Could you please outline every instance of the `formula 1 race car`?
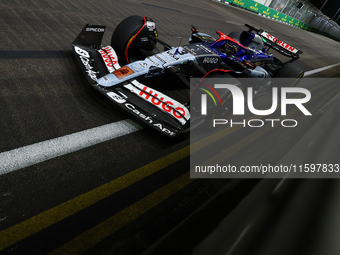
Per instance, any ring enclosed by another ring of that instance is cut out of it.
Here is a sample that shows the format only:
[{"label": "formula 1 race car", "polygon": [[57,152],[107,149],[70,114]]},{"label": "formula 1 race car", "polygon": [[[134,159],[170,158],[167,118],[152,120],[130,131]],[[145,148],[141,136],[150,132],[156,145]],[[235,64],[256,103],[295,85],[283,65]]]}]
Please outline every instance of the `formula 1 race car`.
[{"label": "formula 1 race car", "polygon": [[[221,32],[217,31],[218,39],[200,32],[192,26],[188,45],[173,47],[158,38],[158,33],[154,21],[149,17],[131,16],[124,20],[118,25],[113,33],[110,46],[102,47],[101,43],[106,27],[97,25],[86,25],[72,44],[75,55],[82,70],[91,86],[103,94],[113,102],[152,127],[170,137],[175,137],[184,132],[190,130],[190,107],[189,98],[184,102],[180,102],[166,94],[149,87],[149,82],[155,77],[165,77],[169,74],[176,76],[184,84],[190,86],[190,78],[195,77],[203,78],[210,77],[227,77],[235,80],[235,85],[242,86],[236,79],[240,77],[253,77],[260,81],[267,81],[272,77],[282,77],[299,78],[303,77],[304,72],[292,63],[299,58],[302,52],[262,30],[246,24],[248,31],[239,32],[234,31],[226,35]],[[288,62],[284,63],[267,51],[273,49],[289,58]],[[157,45],[164,46],[163,50],[159,51]],[[221,98],[230,98],[227,92]],[[231,107],[224,107],[230,111]]]}]

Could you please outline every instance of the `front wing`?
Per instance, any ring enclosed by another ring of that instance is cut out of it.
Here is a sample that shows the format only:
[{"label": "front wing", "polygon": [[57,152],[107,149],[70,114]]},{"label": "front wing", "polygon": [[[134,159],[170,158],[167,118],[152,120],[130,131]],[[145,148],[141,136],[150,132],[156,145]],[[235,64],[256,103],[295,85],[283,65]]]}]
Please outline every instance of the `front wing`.
[{"label": "front wing", "polygon": [[188,109],[184,105],[154,89],[152,89],[140,83],[136,80],[132,80],[110,87],[104,87],[97,83],[98,79],[121,68],[118,63],[118,59],[114,50],[110,46],[104,47],[100,47],[105,30],[105,26],[87,25],[85,27],[77,37],[72,44],[73,49],[78,63],[87,80],[91,86],[104,95],[114,103],[126,111],[135,116],[150,126],[170,137],[175,137],[179,135],[183,129],[188,128],[190,116]]}]

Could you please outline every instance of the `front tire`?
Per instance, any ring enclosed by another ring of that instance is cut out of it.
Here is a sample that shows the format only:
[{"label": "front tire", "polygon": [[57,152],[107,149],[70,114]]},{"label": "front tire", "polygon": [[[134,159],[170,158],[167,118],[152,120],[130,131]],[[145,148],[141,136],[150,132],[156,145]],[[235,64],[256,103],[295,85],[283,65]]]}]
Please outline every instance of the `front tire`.
[{"label": "front tire", "polygon": [[146,57],[143,51],[151,51],[154,49],[156,42],[150,37],[157,37],[158,36],[155,24],[151,18],[138,16],[130,16],[123,20],[116,28],[112,36],[111,41],[111,45],[116,52],[120,63],[125,64],[130,63],[134,61],[143,59]]}]

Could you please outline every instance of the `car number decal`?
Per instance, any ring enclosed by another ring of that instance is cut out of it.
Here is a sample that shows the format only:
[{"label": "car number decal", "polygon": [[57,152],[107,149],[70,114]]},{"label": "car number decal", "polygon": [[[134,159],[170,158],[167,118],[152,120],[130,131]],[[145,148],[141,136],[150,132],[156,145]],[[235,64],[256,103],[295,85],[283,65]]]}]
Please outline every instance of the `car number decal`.
[{"label": "car number decal", "polygon": [[135,72],[132,69],[127,66],[123,66],[125,67],[121,67],[121,68],[114,71],[113,74],[119,79],[121,79],[125,77],[126,76],[133,74]]}]

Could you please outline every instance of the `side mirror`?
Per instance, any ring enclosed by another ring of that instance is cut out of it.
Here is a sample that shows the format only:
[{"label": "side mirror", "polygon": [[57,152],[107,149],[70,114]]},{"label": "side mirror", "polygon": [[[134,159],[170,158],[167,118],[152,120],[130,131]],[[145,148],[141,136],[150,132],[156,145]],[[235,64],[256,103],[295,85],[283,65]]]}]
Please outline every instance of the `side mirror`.
[{"label": "side mirror", "polygon": [[192,25],[191,24],[191,29],[192,33],[197,33],[199,31]]}]

